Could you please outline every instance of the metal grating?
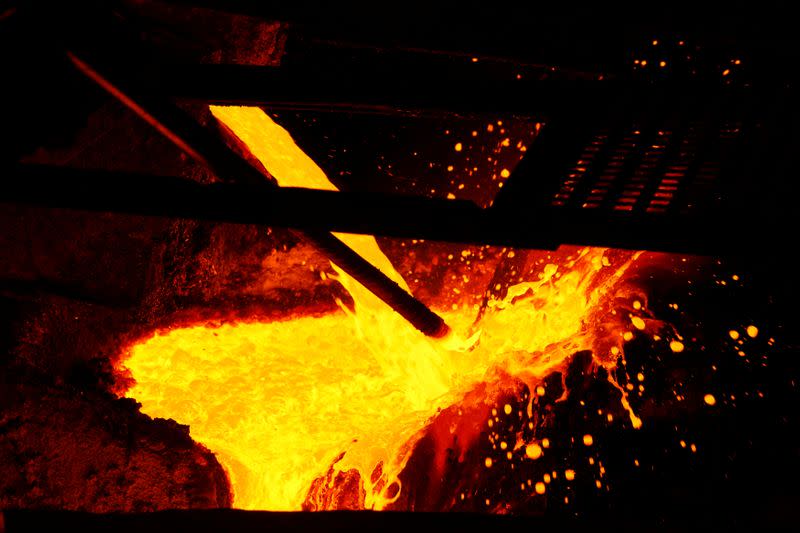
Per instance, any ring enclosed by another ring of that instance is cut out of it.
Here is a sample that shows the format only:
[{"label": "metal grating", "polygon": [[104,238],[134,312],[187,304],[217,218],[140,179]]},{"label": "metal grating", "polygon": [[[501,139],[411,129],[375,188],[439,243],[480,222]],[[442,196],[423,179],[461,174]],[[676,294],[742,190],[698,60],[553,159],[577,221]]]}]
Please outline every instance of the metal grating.
[{"label": "metal grating", "polygon": [[736,147],[742,131],[742,121],[731,120],[718,123],[700,120],[680,121],[672,119],[664,119],[646,124],[631,123],[624,129],[601,129],[583,149],[575,163],[568,168],[550,202],[551,207],[567,207],[585,209],[609,209],[620,212],[644,212],[652,214],[675,212],[686,214],[718,204],[720,200],[722,162],[737,158]]}]

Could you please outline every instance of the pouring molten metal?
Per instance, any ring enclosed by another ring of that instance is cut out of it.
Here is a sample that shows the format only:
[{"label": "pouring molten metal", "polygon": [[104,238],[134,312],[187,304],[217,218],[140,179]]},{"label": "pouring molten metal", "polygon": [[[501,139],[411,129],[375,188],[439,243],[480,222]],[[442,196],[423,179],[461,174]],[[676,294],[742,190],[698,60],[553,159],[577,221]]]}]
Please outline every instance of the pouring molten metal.
[{"label": "pouring molten metal", "polygon": [[[162,331],[131,347],[124,363],[136,382],[126,393],[140,402],[144,413],[190,425],[192,437],[214,451],[229,473],[236,507],[245,509],[300,510],[313,483],[332,468],[334,472],[358,471],[363,487],[363,507],[383,510],[404,490],[398,478],[415,446],[438,411],[460,403],[471,390],[499,387],[509,376],[522,381],[534,392],[544,376],[562,368],[573,353],[591,349],[598,364],[613,367],[631,330],[650,327],[643,306],[630,303],[644,300],[628,281],[640,254],[584,248],[557,255],[566,259],[548,261],[545,255],[533,276],[509,287],[504,299],[490,302],[472,338],[465,338],[475,317],[474,308],[438,309],[454,332],[445,339],[426,338],[358,283],[334,266],[336,278],[353,298],[353,309],[340,302],[341,311],[321,316],[298,316],[270,322],[242,322],[213,327],[203,325]],[[336,190],[320,168],[296,146],[290,135],[259,108],[212,107],[213,115],[243,141],[282,186]],[[408,286],[370,235],[337,235],[347,244],[408,291]],[[528,460],[536,460],[537,444],[518,442],[516,448],[525,447]],[[622,396],[633,427],[642,426]],[[462,443],[478,438],[477,434],[460,435]]]}]

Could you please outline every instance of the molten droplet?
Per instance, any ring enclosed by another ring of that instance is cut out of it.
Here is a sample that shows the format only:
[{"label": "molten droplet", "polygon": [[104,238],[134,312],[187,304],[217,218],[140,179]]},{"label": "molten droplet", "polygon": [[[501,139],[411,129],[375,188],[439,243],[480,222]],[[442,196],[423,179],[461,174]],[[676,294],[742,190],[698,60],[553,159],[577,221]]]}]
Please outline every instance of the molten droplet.
[{"label": "molten droplet", "polygon": [[571,481],[575,479],[575,471],[571,469],[567,469],[566,471],[565,469],[565,478],[569,481]]},{"label": "molten droplet", "polygon": [[633,339],[633,333],[628,331],[623,334],[623,338],[625,341],[629,341]]},{"label": "molten droplet", "polygon": [[748,335],[752,338],[758,337],[757,336],[759,331],[757,327],[753,325],[749,325],[746,330]]},{"label": "molten droplet", "polygon": [[534,443],[527,446],[525,451],[527,456],[532,459],[538,459],[542,454],[542,449],[539,445]]},{"label": "molten droplet", "polygon": [[670,347],[673,352],[678,353],[683,351],[684,349],[684,345],[680,341],[674,340],[670,342]]},{"label": "molten droplet", "polygon": [[588,434],[587,434],[583,436],[583,441],[584,445],[589,446],[591,446],[593,443],[593,439],[592,435]]},{"label": "molten droplet", "polygon": [[456,143],[454,149],[458,152],[462,151],[463,145],[462,147],[462,143],[458,142],[460,143]]},{"label": "molten droplet", "polygon": [[645,323],[643,319],[639,317],[633,317],[632,316],[631,321],[634,326],[635,327],[640,330],[644,330],[645,328]]},{"label": "molten droplet", "polygon": [[502,169],[500,175],[504,178],[508,178],[510,175],[510,173],[508,169]]},{"label": "molten droplet", "polygon": [[739,339],[740,335],[738,331],[734,330],[730,330],[729,333],[729,337],[730,335],[731,339],[735,340]]},{"label": "molten droplet", "polygon": [[537,482],[535,486],[535,489],[536,493],[541,495],[545,493],[546,491],[546,487],[544,483],[542,482]]},{"label": "molten droplet", "polygon": [[485,465],[487,468],[491,468],[493,463],[492,459],[488,457],[485,460]]},{"label": "molten droplet", "polygon": [[704,400],[707,405],[712,406],[716,404],[716,400],[714,396],[711,394],[707,394],[704,396]]},{"label": "molten droplet", "polygon": [[505,404],[504,409],[505,414],[511,414],[512,410],[512,406],[509,404]]}]

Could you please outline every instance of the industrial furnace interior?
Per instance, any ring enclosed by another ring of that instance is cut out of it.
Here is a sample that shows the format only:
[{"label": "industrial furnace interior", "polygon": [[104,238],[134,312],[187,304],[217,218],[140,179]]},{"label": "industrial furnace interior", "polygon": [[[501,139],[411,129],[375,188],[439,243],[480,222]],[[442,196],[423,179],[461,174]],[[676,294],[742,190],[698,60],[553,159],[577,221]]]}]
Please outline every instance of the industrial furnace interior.
[{"label": "industrial furnace interior", "polygon": [[653,9],[612,37],[616,10],[577,3],[574,12],[513,6],[384,6],[388,11],[301,1],[297,8],[216,2],[121,0],[10,7],[0,14],[4,63],[12,81],[3,94],[15,138],[2,152],[0,299],[0,533],[70,524],[85,530],[352,529],[408,530],[413,527],[585,526],[790,525],[800,498],[798,448],[796,278],[791,254],[796,188],[793,74],[774,69],[799,51],[776,11],[706,15],[677,3],[673,10]]}]

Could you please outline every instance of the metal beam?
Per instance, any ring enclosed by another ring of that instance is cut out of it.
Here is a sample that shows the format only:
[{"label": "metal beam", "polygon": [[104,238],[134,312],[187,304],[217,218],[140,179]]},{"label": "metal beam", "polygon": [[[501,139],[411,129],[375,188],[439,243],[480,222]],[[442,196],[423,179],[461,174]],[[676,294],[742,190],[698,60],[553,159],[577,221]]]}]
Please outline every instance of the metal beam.
[{"label": "metal beam", "polygon": [[31,165],[23,165],[4,173],[6,177],[0,184],[0,202],[149,216],[159,216],[293,228],[316,233],[329,231],[442,241],[542,249],[553,249],[562,244],[584,245],[709,255],[778,251],[782,227],[793,227],[788,215],[767,217],[755,212],[719,212],[698,216],[620,213],[603,210],[552,208],[541,204],[525,209],[517,205],[513,210],[481,209],[469,202],[358,192],[338,192],[293,188],[277,188],[267,184],[241,184],[221,183],[205,185],[181,178]]},{"label": "metal beam", "polygon": [[326,67],[268,67],[233,65],[176,65],[164,73],[157,82],[159,89],[176,98],[197,100],[213,104],[266,105],[273,107],[379,113],[438,113],[470,116],[487,113],[511,114],[541,120],[565,110],[591,112],[604,108],[608,102],[624,97],[626,93],[637,94],[637,86],[627,87],[612,81],[586,80],[505,80],[445,69],[437,65],[416,65],[412,68],[394,63],[390,72],[377,68],[330,65]]}]

